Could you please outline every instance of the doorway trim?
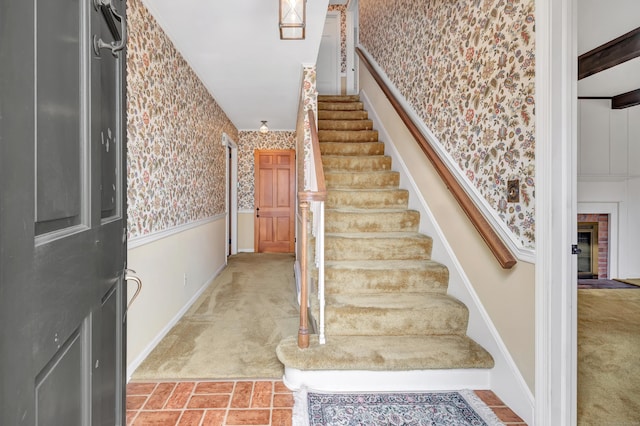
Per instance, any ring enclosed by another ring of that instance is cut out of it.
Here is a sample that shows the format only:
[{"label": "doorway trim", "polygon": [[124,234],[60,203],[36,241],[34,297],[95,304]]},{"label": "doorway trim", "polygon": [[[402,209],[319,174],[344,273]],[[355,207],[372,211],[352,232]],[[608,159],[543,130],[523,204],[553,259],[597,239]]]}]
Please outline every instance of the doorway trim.
[{"label": "doorway trim", "polygon": [[358,0],[350,0],[348,4],[346,12],[346,95],[354,95],[358,93],[358,69],[357,71],[358,62],[356,59],[356,53],[355,48],[359,42],[357,41],[358,34],[357,30],[358,26]]},{"label": "doorway trim", "polygon": [[[322,42],[322,38],[325,34],[324,29],[327,26],[326,21],[330,18],[335,21],[335,28],[333,29],[333,33],[337,38],[336,48],[334,53],[335,57],[335,67],[333,71],[335,74],[335,86],[332,91],[336,92],[332,94],[340,95],[342,89],[341,76],[341,34],[340,11],[328,11],[326,15],[325,22],[323,28],[323,33],[321,37],[321,44]],[[318,58],[316,58],[316,82],[317,80],[317,76],[319,69]],[[320,47],[317,54],[320,55]]]},{"label": "doorway trim", "polygon": [[[225,246],[225,250],[226,254],[225,261],[228,256],[238,254],[238,230],[237,226],[238,214],[237,196],[238,180],[238,147],[234,140],[227,134],[223,132],[222,139],[222,145],[226,147],[225,154],[226,196],[225,200],[227,219],[226,223]],[[229,219],[231,219],[232,227],[229,226]],[[231,246],[227,243],[231,239]],[[229,151],[231,155],[229,159]]]},{"label": "doorway trim", "polygon": [[535,0],[536,42],[536,195],[535,341],[535,424],[539,426],[575,425],[577,420],[576,406],[577,394],[577,256],[571,256],[571,245],[577,242],[577,20],[576,0]]}]

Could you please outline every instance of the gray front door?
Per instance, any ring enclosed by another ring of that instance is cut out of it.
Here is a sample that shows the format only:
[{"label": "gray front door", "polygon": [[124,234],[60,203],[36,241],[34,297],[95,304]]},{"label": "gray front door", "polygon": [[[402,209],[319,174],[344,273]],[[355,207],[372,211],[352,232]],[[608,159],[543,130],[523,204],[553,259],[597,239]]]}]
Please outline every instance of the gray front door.
[{"label": "gray front door", "polygon": [[124,424],[125,316],[126,293],[123,280],[126,256],[125,156],[125,53],[121,46],[126,36],[124,0],[1,0],[0,5],[0,425],[113,425]]}]

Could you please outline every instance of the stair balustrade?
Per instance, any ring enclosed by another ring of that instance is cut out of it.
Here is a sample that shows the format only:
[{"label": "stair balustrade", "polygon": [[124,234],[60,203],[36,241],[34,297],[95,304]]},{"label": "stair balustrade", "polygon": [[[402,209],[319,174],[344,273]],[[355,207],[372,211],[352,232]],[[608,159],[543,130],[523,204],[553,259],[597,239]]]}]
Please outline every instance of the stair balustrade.
[{"label": "stair balustrade", "polygon": [[308,117],[311,133],[311,158],[309,170],[309,188],[298,192],[298,197],[300,204],[302,226],[301,233],[301,252],[300,267],[301,271],[300,290],[300,325],[298,335],[298,347],[302,349],[307,348],[309,344],[308,308],[309,286],[308,279],[310,275],[308,266],[309,248],[309,227],[315,240],[315,256],[314,260],[318,273],[317,290],[320,310],[319,314],[318,335],[320,344],[325,344],[324,325],[324,309],[325,305],[324,294],[324,206],[327,196],[327,192],[320,151],[316,120],[313,111],[309,109]]}]

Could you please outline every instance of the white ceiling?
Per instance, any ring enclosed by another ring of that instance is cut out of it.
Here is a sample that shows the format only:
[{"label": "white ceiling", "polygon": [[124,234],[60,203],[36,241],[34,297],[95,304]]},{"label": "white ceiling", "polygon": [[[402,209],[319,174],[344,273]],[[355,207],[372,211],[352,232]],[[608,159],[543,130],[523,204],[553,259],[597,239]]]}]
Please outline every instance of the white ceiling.
[{"label": "white ceiling", "polygon": [[[624,34],[640,26],[640,0],[614,0],[610,1],[596,0],[578,0],[578,55],[585,53]],[[640,58],[636,58],[617,66],[585,78],[578,81],[578,96],[613,96],[625,93],[640,88]]]},{"label": "white ceiling", "polygon": [[306,39],[301,41],[280,40],[278,26],[278,0],[233,0],[229,1],[213,0],[143,0],[145,5],[237,128],[241,130],[257,130],[263,120],[267,120],[270,130],[295,130],[301,82],[302,65],[315,64],[329,0],[308,0],[306,8]]},{"label": "white ceiling", "polygon": [[[186,0],[178,2],[174,0],[142,0],[146,6],[237,128],[241,130],[256,130],[265,119],[272,130],[295,130],[302,64],[315,64],[328,4],[345,4],[348,0],[307,0],[307,20],[306,39],[302,41],[285,41],[279,39],[278,24],[278,0]],[[578,56],[640,26],[640,0],[578,0]],[[614,96],[640,88],[640,57],[578,81],[578,96]]]}]

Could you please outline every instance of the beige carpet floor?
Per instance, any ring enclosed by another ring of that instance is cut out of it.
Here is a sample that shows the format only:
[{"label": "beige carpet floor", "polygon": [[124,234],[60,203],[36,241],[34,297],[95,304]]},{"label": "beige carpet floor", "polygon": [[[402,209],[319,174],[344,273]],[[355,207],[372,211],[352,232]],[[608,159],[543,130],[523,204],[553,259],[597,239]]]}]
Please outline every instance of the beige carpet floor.
[{"label": "beige carpet floor", "polygon": [[640,290],[632,289],[580,289],[578,295],[578,425],[605,425],[640,425]]},{"label": "beige carpet floor", "polygon": [[228,265],[133,374],[132,380],[221,379],[237,379],[248,378],[257,379],[282,378],[283,366],[276,357],[275,348],[283,337],[296,334],[298,329],[298,309],[295,300],[295,285],[293,272],[294,256],[286,254],[263,254],[243,253],[229,258]]}]

